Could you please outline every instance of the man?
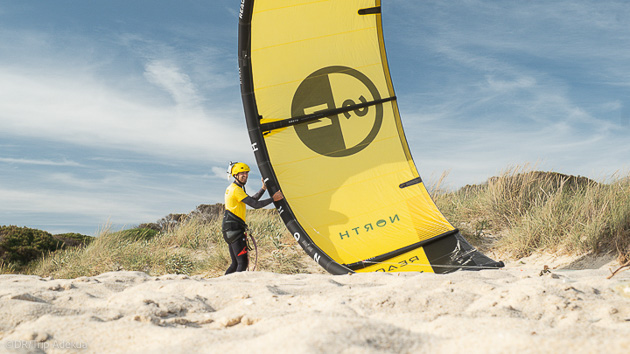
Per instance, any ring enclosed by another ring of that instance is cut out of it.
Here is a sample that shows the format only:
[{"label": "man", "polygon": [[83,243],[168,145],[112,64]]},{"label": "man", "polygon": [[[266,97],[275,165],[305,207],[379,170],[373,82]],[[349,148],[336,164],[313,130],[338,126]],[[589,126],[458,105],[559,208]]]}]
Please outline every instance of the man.
[{"label": "man", "polygon": [[283,194],[279,190],[269,199],[259,200],[266,190],[266,186],[263,181],[262,187],[258,192],[251,196],[247,195],[245,188],[250,170],[249,166],[240,162],[236,163],[230,163],[229,173],[235,179],[226,190],[225,197],[225,210],[222,227],[223,235],[225,240],[229,245],[229,251],[232,263],[226,271],[225,275],[235,272],[245,271],[248,266],[247,243],[245,232],[247,228],[246,219],[246,205],[256,209],[264,207],[275,201],[283,200]]}]

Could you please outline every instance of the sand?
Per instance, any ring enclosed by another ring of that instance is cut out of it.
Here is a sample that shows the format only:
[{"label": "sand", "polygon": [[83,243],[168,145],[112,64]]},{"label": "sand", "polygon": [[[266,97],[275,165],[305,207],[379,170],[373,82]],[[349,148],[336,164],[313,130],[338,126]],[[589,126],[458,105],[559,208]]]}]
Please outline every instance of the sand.
[{"label": "sand", "polygon": [[[620,272],[611,279],[606,278],[615,264],[594,259],[579,266],[580,261],[533,258],[511,262],[504,269],[474,272],[462,271],[446,275],[409,273],[391,274],[361,274],[338,276],[319,274],[284,275],[267,272],[246,272],[215,278],[197,276],[169,275],[154,277],[141,272],[122,271],[74,279],[54,279],[23,275],[0,275],[0,352],[93,353],[142,353],[153,352],[176,353],[446,353],[630,353],[630,271]],[[541,273],[544,265],[549,265],[550,271]]]}]

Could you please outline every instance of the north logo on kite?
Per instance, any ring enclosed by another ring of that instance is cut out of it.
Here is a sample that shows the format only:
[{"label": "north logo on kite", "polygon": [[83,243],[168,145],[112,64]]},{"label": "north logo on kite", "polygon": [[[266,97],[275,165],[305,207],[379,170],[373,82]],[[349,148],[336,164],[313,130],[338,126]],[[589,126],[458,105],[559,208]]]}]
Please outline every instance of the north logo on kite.
[{"label": "north logo on kite", "polygon": [[343,157],[355,154],[367,147],[376,137],[381,127],[383,119],[383,110],[382,103],[372,104],[368,103],[381,100],[381,96],[373,82],[364,74],[352,68],[341,66],[332,66],[317,70],[311,74],[300,84],[293,97],[291,114],[293,118],[342,109],[341,113],[332,112],[329,116],[295,125],[295,130],[299,138],[309,149],[319,154],[332,157]]}]

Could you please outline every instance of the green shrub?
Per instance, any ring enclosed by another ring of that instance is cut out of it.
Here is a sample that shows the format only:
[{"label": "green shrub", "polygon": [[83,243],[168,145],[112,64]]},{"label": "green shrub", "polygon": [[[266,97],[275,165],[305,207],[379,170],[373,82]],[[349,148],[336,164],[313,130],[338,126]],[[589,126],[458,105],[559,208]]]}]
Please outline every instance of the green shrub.
[{"label": "green shrub", "polygon": [[6,263],[18,265],[18,267],[23,266],[36,259],[41,257],[45,254],[56,250],[62,247],[63,242],[55,239],[51,234],[45,231],[33,229],[25,227],[9,226],[0,226],[0,260]]},{"label": "green shrub", "polygon": [[89,244],[94,240],[94,237],[80,234],[78,233],[65,233],[63,234],[59,234],[53,235],[53,238],[62,242],[62,248],[81,247],[87,246]]}]

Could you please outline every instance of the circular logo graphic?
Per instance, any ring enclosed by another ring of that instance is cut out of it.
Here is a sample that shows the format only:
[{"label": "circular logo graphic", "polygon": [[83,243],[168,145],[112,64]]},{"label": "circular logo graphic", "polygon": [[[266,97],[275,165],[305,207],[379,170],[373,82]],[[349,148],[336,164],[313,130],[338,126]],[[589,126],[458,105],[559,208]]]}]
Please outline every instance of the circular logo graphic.
[{"label": "circular logo graphic", "polygon": [[[376,137],[382,124],[383,116],[383,108],[381,103],[376,105],[359,108],[323,118],[295,125],[295,131],[302,142],[309,148],[319,154],[332,157],[342,157],[355,154],[367,147]],[[341,66],[333,66],[320,69],[309,75],[299,86],[294,95],[291,110],[293,118],[321,112],[351,107],[360,104],[380,100],[380,95],[375,85],[367,76],[352,68]]]}]

